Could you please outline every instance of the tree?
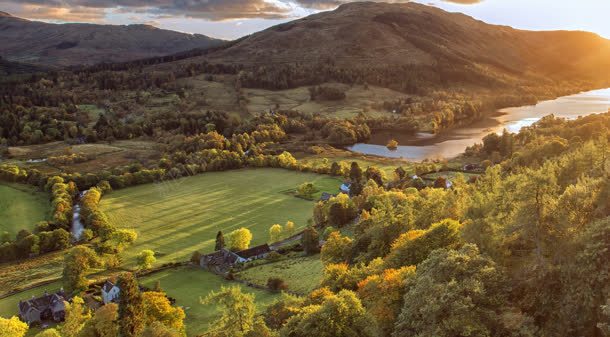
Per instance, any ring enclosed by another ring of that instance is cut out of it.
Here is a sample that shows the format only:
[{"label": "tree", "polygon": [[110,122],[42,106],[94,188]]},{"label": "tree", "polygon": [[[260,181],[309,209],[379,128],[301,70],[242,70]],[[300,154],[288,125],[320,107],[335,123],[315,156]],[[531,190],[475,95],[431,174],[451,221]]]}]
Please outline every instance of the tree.
[{"label": "tree", "polygon": [[353,240],[348,237],[344,237],[337,231],[332,231],[328,237],[321,250],[321,260],[327,263],[335,263],[348,262],[351,255],[352,247]]},{"label": "tree", "polygon": [[224,238],[222,231],[218,231],[215,242],[215,251],[217,251],[222,249],[225,247],[225,243]]},{"label": "tree", "polygon": [[493,261],[480,255],[476,246],[472,245],[466,245],[459,251],[440,249],[431,253],[429,258],[418,266],[416,275],[405,295],[403,308],[395,326],[393,336],[437,336],[441,337],[464,336],[500,336],[505,335],[500,322],[498,313],[502,299],[502,289],[500,289],[500,272]]},{"label": "tree", "polygon": [[285,337],[307,337],[311,336],[322,337],[350,337],[357,336],[361,337],[374,336],[369,319],[362,304],[354,292],[346,290],[342,290],[337,294],[330,294],[323,298],[321,304],[313,304],[300,308],[298,314],[291,317],[280,331],[280,336]]},{"label": "tree", "polygon": [[280,238],[281,240],[283,229],[282,231],[282,226],[278,224],[275,224],[270,227],[269,232],[270,238],[270,242],[275,242],[280,241]]},{"label": "tree", "polygon": [[228,236],[230,250],[235,251],[239,251],[244,250],[248,248],[252,239],[252,233],[246,228],[242,227],[242,228],[232,231]]},{"label": "tree", "polygon": [[308,226],[304,231],[302,235],[301,241],[303,248],[308,255],[312,255],[320,252],[319,243],[319,236],[317,231],[312,226]]},{"label": "tree", "polygon": [[166,326],[160,322],[152,322],[151,325],[147,326],[139,337],[183,337],[184,334],[176,330]]},{"label": "tree", "polygon": [[330,224],[338,227],[342,227],[354,219],[357,215],[357,210],[354,203],[348,195],[344,194],[340,194],[328,200],[326,207],[328,209],[327,213],[327,217]]},{"label": "tree", "polygon": [[260,317],[260,316],[255,319],[253,328],[244,336],[247,337],[275,337],[278,335],[268,327],[262,317]]},{"label": "tree", "polygon": [[351,182],[354,183],[361,182],[363,176],[363,172],[358,163],[356,162],[352,162],[350,167],[349,176]]},{"label": "tree", "polygon": [[88,309],[85,305],[84,301],[81,297],[75,296],[70,304],[66,302],[65,321],[61,328],[61,332],[64,337],[74,337],[79,336],[80,333],[88,319],[92,317]]},{"label": "tree", "polygon": [[313,198],[313,195],[317,190],[314,185],[314,184],[310,182],[307,182],[302,184],[297,187],[297,194],[302,197],[305,198],[309,199]]},{"label": "tree", "polygon": [[155,262],[156,262],[155,253],[151,250],[144,250],[138,255],[137,259],[139,267],[144,270],[149,269],[150,269]]},{"label": "tree", "polygon": [[[62,337],[58,331],[54,328],[48,328],[39,333],[34,336],[36,337]],[[1,333],[0,335],[1,337]]]},{"label": "tree", "polygon": [[204,304],[214,304],[220,308],[221,313],[221,317],[210,325],[210,331],[214,336],[223,337],[243,337],[254,328],[254,316],[256,309],[254,300],[255,296],[251,294],[242,293],[240,286],[223,287],[217,292],[211,292],[205,299],[200,300]]},{"label": "tree", "polygon": [[24,337],[28,330],[28,325],[20,320],[18,317],[14,316],[9,319],[7,319],[0,317],[0,337]]},{"label": "tree", "polygon": [[121,337],[137,337],[144,330],[144,310],[142,296],[137,281],[132,273],[123,273],[118,280],[118,285],[121,290],[119,296],[119,329]]},{"label": "tree", "polygon": [[163,292],[149,291],[142,294],[143,305],[145,317],[145,324],[150,325],[154,322],[159,322],[166,326],[182,333],[184,333],[185,328],[184,323],[185,314],[182,308],[172,307],[171,303]]},{"label": "tree", "polygon": [[118,337],[119,330],[118,319],[118,305],[115,303],[109,303],[96,310],[92,318],[87,321],[79,337]]},{"label": "tree", "polygon": [[295,233],[295,224],[291,221],[287,221],[284,227],[284,237],[288,238],[293,236]]},{"label": "tree", "polygon": [[387,268],[399,268],[405,266],[416,265],[424,261],[429,255],[433,251],[440,248],[446,248],[453,249],[458,248],[462,241],[460,235],[461,224],[458,221],[447,219],[437,223],[433,224],[428,230],[413,230],[403,234],[392,244],[391,250],[385,260],[385,264]]},{"label": "tree", "polygon": [[99,264],[99,260],[95,252],[91,249],[85,246],[76,246],[70,250],[64,259],[63,280],[64,287],[69,293],[79,289],[87,288],[88,282],[85,276],[90,268]]}]

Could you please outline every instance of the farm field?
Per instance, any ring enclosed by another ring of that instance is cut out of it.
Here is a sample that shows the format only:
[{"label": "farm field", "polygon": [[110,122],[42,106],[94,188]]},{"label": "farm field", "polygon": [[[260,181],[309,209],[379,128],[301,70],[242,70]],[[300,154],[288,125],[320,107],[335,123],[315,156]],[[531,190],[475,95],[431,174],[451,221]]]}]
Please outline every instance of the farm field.
[{"label": "farm field", "polygon": [[323,271],[323,265],[318,254],[313,256],[303,256],[291,258],[250,268],[238,273],[236,277],[241,280],[248,281],[258,285],[265,286],[269,277],[277,277],[283,279],[288,287],[288,291],[290,291],[302,294],[307,294],[319,286]]},{"label": "farm field", "polygon": [[[141,284],[148,287],[152,287],[159,281],[162,289],[171,297],[176,298],[176,305],[184,308],[186,315],[185,323],[187,330],[187,336],[195,336],[206,331],[209,324],[218,317],[218,309],[213,305],[205,305],[200,303],[200,298],[203,298],[212,291],[218,291],[223,286],[238,285],[238,283],[227,281],[223,278],[212,273],[196,268],[187,268],[182,268],[165,270],[145,277],[139,280]],[[282,295],[252,288],[242,285],[242,291],[254,294],[258,310],[261,311],[268,305],[272,303]]]},{"label": "farm field", "polygon": [[67,251],[59,251],[21,261],[0,264],[0,270],[3,270],[0,274],[0,296],[1,296],[12,290],[23,289],[40,283],[58,279],[62,276],[63,258]]},{"label": "farm field", "polygon": [[7,232],[13,237],[19,230],[24,229],[32,230],[37,222],[47,220],[51,207],[47,194],[36,191],[36,189],[30,186],[18,184],[0,184],[0,233]]},{"label": "farm field", "polygon": [[224,172],[212,172],[157,184],[148,184],[111,192],[103,197],[100,207],[106,214],[112,224],[120,228],[132,228],[138,232],[138,240],[122,254],[128,267],[134,267],[136,255],[144,249],[149,249],[155,251],[157,259],[156,265],[169,262],[183,261],[189,259],[193,252],[197,250],[203,253],[213,252],[216,233],[221,230],[226,234],[241,227],[249,228],[253,235],[252,246],[268,242],[268,228],[275,223],[284,224],[288,221],[293,221],[298,229],[303,228],[311,216],[314,202],[295,197],[290,192],[303,182],[312,182],[323,191],[337,193],[341,180],[328,176],[277,169],[244,169]]}]

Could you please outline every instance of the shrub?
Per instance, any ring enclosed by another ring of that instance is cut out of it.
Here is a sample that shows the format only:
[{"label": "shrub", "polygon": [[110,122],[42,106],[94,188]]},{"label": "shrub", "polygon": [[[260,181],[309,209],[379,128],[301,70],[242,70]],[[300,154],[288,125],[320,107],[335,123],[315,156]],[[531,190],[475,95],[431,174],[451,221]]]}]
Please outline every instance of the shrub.
[{"label": "shrub", "polygon": [[285,290],[288,288],[283,279],[272,277],[268,279],[267,283],[267,287],[272,291],[280,291]]}]

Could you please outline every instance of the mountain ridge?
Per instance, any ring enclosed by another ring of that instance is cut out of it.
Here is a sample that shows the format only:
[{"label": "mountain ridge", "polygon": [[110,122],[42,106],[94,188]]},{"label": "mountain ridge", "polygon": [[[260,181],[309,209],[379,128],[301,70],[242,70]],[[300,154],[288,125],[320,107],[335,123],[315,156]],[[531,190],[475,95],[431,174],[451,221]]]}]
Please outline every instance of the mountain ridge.
[{"label": "mountain ridge", "polygon": [[102,25],[87,23],[77,23],[55,24],[28,20],[12,16],[7,13],[1,12],[0,18],[0,56],[9,61],[55,67],[121,62],[182,52],[198,48],[206,48],[223,44],[225,41],[198,34],[189,34],[162,29],[149,25],[142,24],[124,25]]}]

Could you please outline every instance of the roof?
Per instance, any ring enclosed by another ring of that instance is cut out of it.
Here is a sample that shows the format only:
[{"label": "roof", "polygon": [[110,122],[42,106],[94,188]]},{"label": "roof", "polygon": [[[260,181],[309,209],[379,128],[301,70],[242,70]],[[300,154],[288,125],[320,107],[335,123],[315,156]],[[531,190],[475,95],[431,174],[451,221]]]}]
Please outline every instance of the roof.
[{"label": "roof", "polygon": [[50,308],[54,311],[60,309],[58,310],[62,310],[64,306],[63,303],[66,299],[65,298],[65,294],[63,291],[59,291],[59,292],[51,294],[46,293],[38,298],[33,298],[29,300],[21,301],[19,303],[19,309],[21,313],[25,313],[31,310],[37,310],[41,312],[49,308]]},{"label": "roof", "polygon": [[257,256],[268,253],[272,250],[267,246],[269,245],[265,243],[265,244],[257,246],[244,250],[237,252],[236,254],[243,258],[249,258]]},{"label": "roof", "polygon": [[220,250],[210,254],[204,255],[201,258],[201,262],[207,265],[218,265],[233,264],[238,260],[239,256],[232,252],[224,248]]},{"label": "roof", "polygon": [[115,287],[115,284],[107,280],[103,285],[102,290],[107,293],[110,292],[111,289]]}]

